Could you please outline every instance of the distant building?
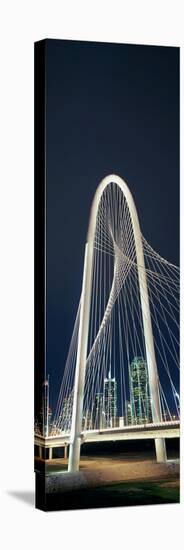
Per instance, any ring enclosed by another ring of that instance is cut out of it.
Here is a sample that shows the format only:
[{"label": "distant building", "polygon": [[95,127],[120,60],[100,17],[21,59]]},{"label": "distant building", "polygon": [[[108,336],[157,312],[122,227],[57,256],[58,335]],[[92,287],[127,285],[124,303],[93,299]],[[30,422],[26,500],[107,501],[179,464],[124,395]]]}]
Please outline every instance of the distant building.
[{"label": "distant building", "polygon": [[59,424],[61,431],[70,431],[71,427],[72,420],[73,400],[73,390],[72,390],[67,397],[66,396],[63,400],[60,418],[59,419]]},{"label": "distant building", "polygon": [[[127,411],[128,423],[135,424],[147,423],[152,421],[151,408],[148,373],[147,363],[143,357],[135,357],[131,363],[129,368],[130,384],[130,402]],[[131,422],[129,421],[131,416]]]},{"label": "distant building", "polygon": [[92,413],[88,408],[84,413],[82,421],[82,430],[84,430],[84,431],[93,429],[93,422]]},{"label": "distant building", "polygon": [[113,427],[115,423],[115,419],[117,415],[117,383],[115,379],[116,378],[111,378],[111,376],[110,371],[108,377],[109,378],[105,378],[104,383],[104,408],[105,426],[108,427]]},{"label": "distant building", "polygon": [[52,410],[49,406],[48,409],[49,410],[44,410],[42,406],[42,408],[36,420],[35,421],[35,433],[39,433],[40,435],[44,435],[44,437],[47,437],[47,435],[50,435],[52,430]]},{"label": "distant building", "polygon": [[49,434],[50,435],[52,427],[51,423],[52,413],[51,407],[49,405],[49,377],[48,375],[48,379],[44,380],[44,381],[42,385],[42,406],[40,411],[38,415],[35,420],[35,433],[42,435],[47,438]]},{"label": "distant building", "polygon": [[124,415],[123,417],[119,417],[119,425],[120,429],[122,426],[123,428],[125,424],[125,420]]},{"label": "distant building", "polygon": [[104,427],[104,420],[103,401],[103,393],[97,393],[95,396],[95,400],[93,414],[93,428],[96,429],[100,429]]},{"label": "distant building", "polygon": [[131,421],[133,420],[132,417],[132,409],[130,401],[126,401],[125,406],[125,414],[126,424],[130,424],[134,423]]},{"label": "distant building", "polygon": [[116,428],[120,428],[124,427],[125,423],[124,422],[124,417],[115,416],[112,420],[112,427]]}]

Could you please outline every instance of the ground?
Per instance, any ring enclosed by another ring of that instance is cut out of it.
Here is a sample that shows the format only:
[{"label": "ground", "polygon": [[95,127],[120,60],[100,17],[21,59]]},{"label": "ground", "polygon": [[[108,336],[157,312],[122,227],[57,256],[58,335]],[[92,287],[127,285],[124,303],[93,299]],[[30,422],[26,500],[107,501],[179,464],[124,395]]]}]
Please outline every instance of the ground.
[{"label": "ground", "polygon": [[[108,456],[104,453],[93,456],[89,455],[81,456],[80,467],[80,471],[73,474],[67,474],[67,460],[61,459],[57,459],[50,461],[39,461],[39,471],[41,467],[46,467],[46,484],[38,482],[37,487],[37,506],[46,510],[73,509],[139,505],[152,504],[179,503],[179,459],[174,456],[172,451],[166,464],[158,464],[155,459],[151,451],[139,453],[133,453],[121,451]],[[39,498],[45,490],[46,498],[44,505]]]}]

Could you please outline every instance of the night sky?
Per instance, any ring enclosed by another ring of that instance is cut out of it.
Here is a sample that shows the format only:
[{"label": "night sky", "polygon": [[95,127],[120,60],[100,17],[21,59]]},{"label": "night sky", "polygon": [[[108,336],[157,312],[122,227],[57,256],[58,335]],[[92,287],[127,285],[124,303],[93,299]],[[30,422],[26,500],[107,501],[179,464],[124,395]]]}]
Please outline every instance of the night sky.
[{"label": "night sky", "polygon": [[127,182],[135,200],[142,232],[149,243],[161,255],[173,263],[179,264],[179,48],[125,45],[53,40],[48,40],[46,46],[46,140],[47,154],[46,159],[47,243],[46,247],[47,261],[47,372],[50,376],[50,394],[51,408],[55,408],[81,291],[84,249],[90,208],[94,193],[101,179],[112,172],[119,175]]}]

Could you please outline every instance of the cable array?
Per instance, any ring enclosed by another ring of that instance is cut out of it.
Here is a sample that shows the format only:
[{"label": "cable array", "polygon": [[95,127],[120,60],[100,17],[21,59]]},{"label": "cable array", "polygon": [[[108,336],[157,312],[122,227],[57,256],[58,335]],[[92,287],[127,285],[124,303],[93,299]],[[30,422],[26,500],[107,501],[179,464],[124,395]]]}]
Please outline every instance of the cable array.
[{"label": "cable array", "polygon": [[[83,411],[83,430],[131,424],[144,424],[152,421],[152,406],[149,387],[149,381],[140,295],[139,276],[144,288],[144,279],[141,273],[143,266],[138,266],[131,216],[122,190],[114,182],[105,188],[99,204],[94,242],[91,304]],[[163,421],[179,417],[180,410],[179,403],[179,268],[160,256],[147,242],[142,235],[142,239],[154,343],[157,366],[161,408]],[[52,430],[67,432],[71,427],[72,407],[80,312],[80,302],[78,310],[60,390]]]}]

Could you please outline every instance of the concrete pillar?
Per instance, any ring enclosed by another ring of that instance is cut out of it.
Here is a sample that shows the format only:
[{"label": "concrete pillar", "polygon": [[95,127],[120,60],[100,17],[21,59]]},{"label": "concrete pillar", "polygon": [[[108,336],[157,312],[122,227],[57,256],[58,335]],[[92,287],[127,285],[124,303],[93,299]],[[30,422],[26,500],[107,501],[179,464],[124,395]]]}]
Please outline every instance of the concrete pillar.
[{"label": "concrete pillar", "polygon": [[158,463],[162,463],[167,461],[167,455],[166,448],[165,439],[161,438],[156,438],[155,440],[156,458]]},{"label": "concrete pillar", "polygon": [[65,445],[64,450],[64,459],[67,459],[67,445]]},{"label": "concrete pillar", "polygon": [[80,312],[79,330],[78,339],[78,346],[76,364],[74,388],[74,394],[73,407],[71,431],[70,447],[69,452],[68,471],[72,472],[80,470],[79,469],[82,423],[83,413],[83,400],[85,376],[86,362],[88,337],[91,293],[93,257],[93,243],[86,243],[85,252],[82,291],[81,295]]},{"label": "concrete pillar", "polygon": [[49,460],[52,460],[52,447],[50,447],[49,450]]},{"label": "concrete pillar", "polygon": [[43,447],[39,446],[39,457],[41,460],[42,456],[42,448]]}]

